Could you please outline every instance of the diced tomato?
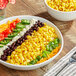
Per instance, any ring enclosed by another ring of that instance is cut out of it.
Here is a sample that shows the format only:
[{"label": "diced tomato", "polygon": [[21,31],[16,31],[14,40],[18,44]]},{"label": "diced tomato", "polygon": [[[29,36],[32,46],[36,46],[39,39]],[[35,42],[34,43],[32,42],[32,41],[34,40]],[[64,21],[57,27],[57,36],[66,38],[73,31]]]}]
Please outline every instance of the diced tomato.
[{"label": "diced tomato", "polygon": [[4,34],[0,33],[0,41],[3,40],[4,40]]},{"label": "diced tomato", "polygon": [[15,21],[10,24],[10,28],[11,30],[15,28],[17,23],[21,22],[21,20],[17,18]]},{"label": "diced tomato", "polygon": [[13,24],[13,28],[17,27],[16,26],[16,22],[11,23]]},{"label": "diced tomato", "polygon": [[10,24],[10,28],[11,30],[15,28],[16,26],[16,22],[14,22]]},{"label": "diced tomato", "polygon": [[7,28],[9,29],[6,29],[7,34],[10,34],[12,32],[11,29]]},{"label": "diced tomato", "polygon": [[8,36],[7,34],[4,34],[4,38]]},{"label": "diced tomato", "polygon": [[0,34],[0,41],[6,39],[4,38],[8,37],[8,33],[9,35],[13,30],[14,29],[15,29],[17,23],[21,22],[21,20],[17,18],[14,22],[10,23],[10,24],[9,28],[8,28],[1,33]]},{"label": "diced tomato", "polygon": [[13,30],[14,29],[15,29],[17,23],[21,22],[22,21],[17,18],[14,22],[10,23],[10,27],[5,30],[1,33],[0,34],[0,42],[2,39],[3,41],[6,36],[7,38],[9,33],[10,34]]},{"label": "diced tomato", "polygon": [[18,18],[17,18],[15,22],[16,22],[16,24],[22,21]]},{"label": "diced tomato", "polygon": [[11,29],[7,28],[9,29],[5,29],[7,30],[3,31],[2,35],[3,33],[5,38],[6,36],[7,38],[8,34],[10,34],[12,32]]}]

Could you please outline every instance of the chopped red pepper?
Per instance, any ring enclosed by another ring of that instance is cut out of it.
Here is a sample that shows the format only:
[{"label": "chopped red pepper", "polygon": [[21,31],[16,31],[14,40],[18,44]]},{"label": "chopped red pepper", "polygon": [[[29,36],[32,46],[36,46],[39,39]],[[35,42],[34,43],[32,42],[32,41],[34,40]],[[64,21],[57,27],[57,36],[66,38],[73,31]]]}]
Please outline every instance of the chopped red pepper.
[{"label": "chopped red pepper", "polygon": [[11,29],[7,28],[9,29],[5,29],[7,30],[3,31],[4,37],[7,37],[9,33],[10,34],[12,32]]},{"label": "chopped red pepper", "polygon": [[0,41],[4,40],[4,34],[0,33]]},{"label": "chopped red pepper", "polygon": [[17,18],[15,21],[9,24],[9,28],[8,28],[1,33],[0,34],[0,41],[6,39],[4,38],[8,37],[8,33],[9,35],[13,30],[14,29],[16,28],[16,24],[22,21]]},{"label": "chopped red pepper", "polygon": [[14,22],[10,24],[10,28],[11,30],[15,28],[16,26],[16,22]]},{"label": "chopped red pepper", "polygon": [[21,22],[21,20],[17,18],[15,22],[16,22],[16,24],[20,22]]}]

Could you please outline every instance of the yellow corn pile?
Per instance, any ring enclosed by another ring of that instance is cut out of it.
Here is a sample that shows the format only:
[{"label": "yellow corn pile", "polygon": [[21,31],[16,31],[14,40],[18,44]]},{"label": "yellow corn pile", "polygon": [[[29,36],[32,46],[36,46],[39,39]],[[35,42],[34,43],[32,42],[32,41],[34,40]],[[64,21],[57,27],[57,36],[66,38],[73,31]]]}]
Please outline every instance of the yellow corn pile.
[{"label": "yellow corn pile", "polygon": [[19,65],[27,65],[27,63],[28,63],[34,59],[39,55],[41,55],[42,51],[46,50],[46,47],[45,46],[51,41],[56,38],[57,38],[57,35],[55,34],[55,30],[51,27],[45,24],[43,27],[39,27],[39,30],[38,31],[34,31],[32,34],[32,36],[27,36],[27,40],[24,41],[21,45],[16,48],[18,49],[14,49],[16,50],[12,52],[11,56],[8,56],[7,61],[9,63]]},{"label": "yellow corn pile", "polygon": [[49,57],[43,58],[39,61],[36,63],[38,64],[43,62],[51,58],[56,55],[59,51],[61,47],[61,44],[59,44],[59,46],[54,49],[48,56]]},{"label": "yellow corn pile", "polygon": [[52,8],[60,11],[70,12],[68,11],[76,11],[76,0],[47,0],[47,4]]}]

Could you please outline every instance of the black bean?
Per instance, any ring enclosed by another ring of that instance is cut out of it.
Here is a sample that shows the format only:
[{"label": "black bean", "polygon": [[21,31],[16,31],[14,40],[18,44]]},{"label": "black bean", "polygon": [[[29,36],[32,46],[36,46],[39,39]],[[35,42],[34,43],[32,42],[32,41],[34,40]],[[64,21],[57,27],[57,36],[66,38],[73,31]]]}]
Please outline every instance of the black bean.
[{"label": "black bean", "polygon": [[19,40],[20,42],[21,40],[21,38],[19,38],[17,41]]},{"label": "black bean", "polygon": [[32,26],[31,28],[33,31],[34,26]]},{"label": "black bean", "polygon": [[27,37],[25,37],[25,40],[27,40]]},{"label": "black bean", "polygon": [[10,50],[10,52],[13,52],[13,50]]},{"label": "black bean", "polygon": [[38,23],[40,23],[40,20],[38,20]]},{"label": "black bean", "polygon": [[7,56],[6,55],[2,55],[1,58],[2,60],[6,61],[7,60]]},{"label": "black bean", "polygon": [[21,41],[20,43],[22,44],[24,42]]},{"label": "black bean", "polygon": [[38,27],[37,23],[36,25],[35,23],[34,27]]},{"label": "black bean", "polygon": [[7,46],[10,48],[11,48],[11,45]]},{"label": "black bean", "polygon": [[44,26],[43,22],[42,25],[43,26]]},{"label": "black bean", "polygon": [[4,55],[8,56],[8,53],[4,53]]},{"label": "black bean", "polygon": [[4,50],[4,53],[7,53],[8,50],[6,50],[8,49]]},{"label": "black bean", "polygon": [[38,20],[34,25],[34,26],[31,27],[24,35],[25,36],[23,36],[17,40],[17,41],[12,44],[13,45],[7,46],[10,47],[5,50],[4,51],[4,55],[1,56],[1,59],[5,61],[6,59],[7,61],[7,56],[10,55],[11,55],[11,54],[17,47],[18,46],[22,44],[26,39],[27,41],[27,35],[32,35],[32,33],[35,29],[37,32],[39,28],[37,27],[41,27],[45,25],[44,24]]},{"label": "black bean", "polygon": [[39,27],[41,27],[41,24],[38,24]]},{"label": "black bean", "polygon": [[8,51],[8,56],[10,56],[12,52],[10,51]]},{"label": "black bean", "polygon": [[15,42],[11,45],[14,47],[16,43]]},{"label": "black bean", "polygon": [[13,51],[18,47],[16,46],[12,49],[14,50],[10,50]]},{"label": "black bean", "polygon": [[30,34],[28,33],[25,34],[26,36]]},{"label": "black bean", "polygon": [[20,43],[19,39],[16,44],[19,44]]},{"label": "black bean", "polygon": [[23,43],[25,40],[26,39],[23,39]]},{"label": "black bean", "polygon": [[32,28],[28,31],[33,32],[33,29]]},{"label": "black bean", "polygon": [[36,28],[36,31],[38,31],[38,28]]},{"label": "black bean", "polygon": [[25,39],[27,36],[25,32],[24,37]]},{"label": "black bean", "polygon": [[16,43],[16,46],[20,45],[20,43]]}]

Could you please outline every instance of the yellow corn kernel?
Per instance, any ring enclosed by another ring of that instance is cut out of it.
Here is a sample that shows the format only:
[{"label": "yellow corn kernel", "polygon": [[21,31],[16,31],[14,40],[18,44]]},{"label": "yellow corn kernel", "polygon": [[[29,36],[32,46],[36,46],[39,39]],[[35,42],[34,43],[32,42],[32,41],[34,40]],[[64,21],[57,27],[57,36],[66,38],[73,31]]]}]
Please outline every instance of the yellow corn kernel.
[{"label": "yellow corn kernel", "polygon": [[45,47],[49,42],[50,41],[51,41],[57,37],[56,33],[55,35],[55,30],[51,27],[46,24],[44,24],[44,27],[39,27],[39,30],[38,31],[34,31],[32,34],[32,36],[27,36],[27,40],[26,40],[19,46],[15,49],[16,50],[12,52],[11,56],[8,56],[7,62],[18,65],[27,65],[27,63],[28,63],[37,57],[37,56],[42,54],[42,51],[46,50],[46,47]]},{"label": "yellow corn kernel", "polygon": [[76,4],[76,0],[47,0],[47,4],[52,8],[60,11],[70,12],[71,11],[76,11],[76,6],[75,8]]}]

